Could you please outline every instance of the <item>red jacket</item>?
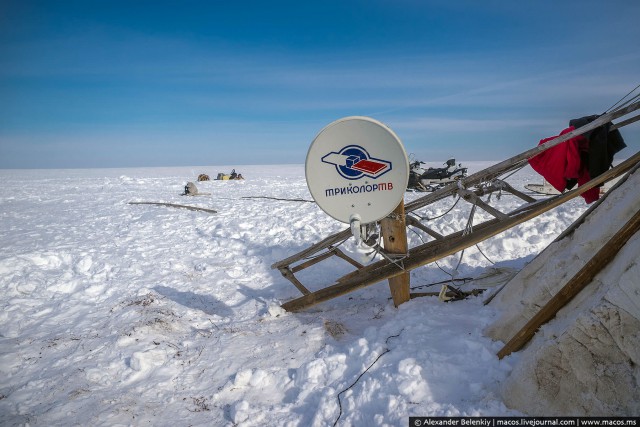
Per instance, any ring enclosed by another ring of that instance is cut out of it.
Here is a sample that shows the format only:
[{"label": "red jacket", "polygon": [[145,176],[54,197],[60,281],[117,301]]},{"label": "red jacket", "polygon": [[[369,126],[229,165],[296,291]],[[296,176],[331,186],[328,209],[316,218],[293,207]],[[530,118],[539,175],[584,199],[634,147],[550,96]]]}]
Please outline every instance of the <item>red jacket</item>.
[{"label": "red jacket", "polygon": [[[577,181],[578,185],[582,185],[590,180],[588,164],[582,161],[580,153],[588,151],[588,140],[581,135],[579,135],[553,147],[528,160],[533,169],[540,174],[555,188],[561,192],[567,189],[568,181],[572,180]],[[599,198],[599,188],[597,187],[584,192],[582,196],[588,204]],[[540,140],[539,145],[557,138],[558,136],[554,136]],[[562,131],[559,136],[565,134],[575,129],[572,125]]]}]

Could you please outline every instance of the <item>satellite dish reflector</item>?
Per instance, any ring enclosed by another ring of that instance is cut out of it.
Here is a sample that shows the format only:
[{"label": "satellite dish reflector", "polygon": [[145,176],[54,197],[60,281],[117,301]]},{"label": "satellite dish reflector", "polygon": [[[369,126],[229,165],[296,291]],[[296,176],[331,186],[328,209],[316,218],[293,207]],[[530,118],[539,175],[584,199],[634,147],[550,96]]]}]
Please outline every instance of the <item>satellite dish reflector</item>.
[{"label": "satellite dish reflector", "polygon": [[338,120],[325,127],[316,137],[309,148],[305,165],[306,180],[310,193],[321,209],[336,220],[346,223],[360,222],[365,224],[377,221],[385,217],[395,209],[403,199],[409,178],[409,162],[401,141],[392,130],[383,124],[371,118],[354,116]]}]

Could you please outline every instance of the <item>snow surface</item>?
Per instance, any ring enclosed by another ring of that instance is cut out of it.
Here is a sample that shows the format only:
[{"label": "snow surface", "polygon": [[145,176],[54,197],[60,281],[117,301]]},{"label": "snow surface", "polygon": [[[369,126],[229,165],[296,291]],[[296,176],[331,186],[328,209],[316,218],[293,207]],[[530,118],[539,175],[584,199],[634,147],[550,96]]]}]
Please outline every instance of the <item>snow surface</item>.
[{"label": "snow surface", "polygon": [[[302,165],[237,167],[247,180],[198,182],[198,190],[212,195],[196,197],[180,196],[185,184],[204,172],[213,177],[231,167],[64,170],[0,170],[0,421],[0,425],[238,425],[311,426],[340,425],[406,425],[409,415],[516,415],[504,405],[499,389],[517,355],[501,361],[494,355],[503,345],[484,336],[481,331],[497,317],[496,309],[482,305],[482,296],[446,304],[433,297],[417,298],[394,309],[386,283],[381,283],[294,314],[283,311],[279,305],[301,294],[271,265],[344,228],[312,203],[265,198],[310,199]],[[457,272],[460,253],[413,271],[410,278],[417,291],[439,291],[439,286],[426,286],[450,277],[444,271],[459,277],[479,277],[497,267],[522,268],[588,207],[579,198],[478,245],[495,266],[475,247],[467,249]],[[326,285],[351,269],[341,260],[328,260],[300,273],[301,281],[313,289]],[[449,215],[428,225],[444,234],[468,221],[469,209],[461,202]],[[158,206],[128,204],[144,201],[187,204],[219,210],[217,214]],[[526,184],[543,180],[528,167],[508,179],[518,189]],[[431,217],[445,212],[456,202],[452,197],[418,211]],[[517,198],[504,195],[499,202],[506,211],[516,206]],[[488,166],[493,162],[463,162],[473,172]],[[420,243],[421,236],[410,232],[411,246]],[[343,249],[357,253],[350,240]],[[407,193],[407,202],[421,194]]]}]

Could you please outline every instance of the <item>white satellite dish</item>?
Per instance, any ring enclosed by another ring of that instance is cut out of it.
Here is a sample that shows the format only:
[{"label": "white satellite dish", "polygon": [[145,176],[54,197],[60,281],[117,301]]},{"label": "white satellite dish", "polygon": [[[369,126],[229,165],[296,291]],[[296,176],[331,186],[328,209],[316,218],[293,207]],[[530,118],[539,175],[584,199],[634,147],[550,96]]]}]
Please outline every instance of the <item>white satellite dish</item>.
[{"label": "white satellite dish", "polygon": [[324,212],[338,221],[351,224],[354,230],[354,222],[365,224],[377,221],[388,216],[403,200],[409,176],[409,162],[401,141],[392,130],[383,124],[371,118],[354,116],[338,120],[325,127],[314,139],[308,151],[305,166],[307,184],[313,198]]}]

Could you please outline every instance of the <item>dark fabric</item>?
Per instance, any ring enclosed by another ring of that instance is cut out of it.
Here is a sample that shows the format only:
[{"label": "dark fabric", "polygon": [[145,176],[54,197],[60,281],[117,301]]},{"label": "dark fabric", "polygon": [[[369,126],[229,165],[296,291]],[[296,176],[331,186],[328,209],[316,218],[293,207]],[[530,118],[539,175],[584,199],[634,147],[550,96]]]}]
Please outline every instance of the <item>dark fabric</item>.
[{"label": "dark fabric", "polygon": [[[567,189],[571,189],[575,184],[582,185],[590,180],[589,170],[584,160],[584,154],[588,149],[588,140],[582,136],[577,136],[546,150],[530,159],[529,162],[533,169],[540,174],[555,188],[561,192]],[[582,196],[588,204],[599,198],[599,188],[594,188],[582,194]],[[539,143],[540,145],[559,137],[557,136],[542,139]],[[561,136],[575,129],[571,126],[560,133]]]},{"label": "dark fabric", "polygon": [[184,194],[182,195],[196,195],[198,194],[198,190],[196,186],[193,182],[188,182],[186,186],[185,184]]},{"label": "dark fabric", "polygon": [[[582,135],[589,141],[588,160],[588,167],[590,176],[594,178],[605,172],[611,168],[615,154],[627,146],[618,130],[609,131],[612,124],[613,123],[609,122]],[[598,115],[591,115],[576,119],[570,120],[569,124],[577,129],[593,121],[599,117]]]}]

